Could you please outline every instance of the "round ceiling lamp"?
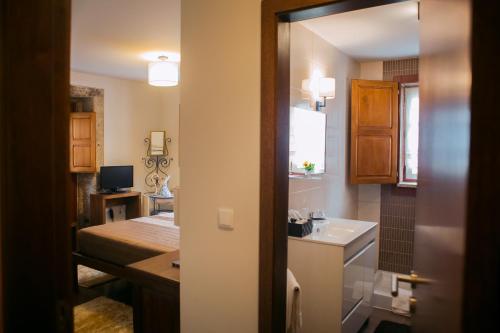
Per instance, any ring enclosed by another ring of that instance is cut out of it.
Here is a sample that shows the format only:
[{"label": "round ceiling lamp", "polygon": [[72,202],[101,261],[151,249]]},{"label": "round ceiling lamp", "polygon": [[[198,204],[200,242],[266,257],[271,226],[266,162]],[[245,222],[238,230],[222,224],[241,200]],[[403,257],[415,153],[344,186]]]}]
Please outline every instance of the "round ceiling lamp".
[{"label": "round ceiling lamp", "polygon": [[167,56],[159,56],[157,61],[149,63],[148,70],[148,80],[149,84],[153,86],[166,87],[177,86],[179,81],[179,71],[178,64],[170,61]]}]

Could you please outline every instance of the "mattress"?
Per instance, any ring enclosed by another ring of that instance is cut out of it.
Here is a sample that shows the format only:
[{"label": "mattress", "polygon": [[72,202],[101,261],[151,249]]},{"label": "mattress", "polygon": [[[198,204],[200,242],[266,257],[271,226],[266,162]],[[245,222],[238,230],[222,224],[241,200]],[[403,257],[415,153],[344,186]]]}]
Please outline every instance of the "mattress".
[{"label": "mattress", "polygon": [[126,265],[158,255],[168,252],[174,251],[179,249],[179,228],[173,224],[170,218],[164,217],[148,217],[131,220],[114,222],[82,229],[78,230],[78,251],[85,255],[119,265]]}]

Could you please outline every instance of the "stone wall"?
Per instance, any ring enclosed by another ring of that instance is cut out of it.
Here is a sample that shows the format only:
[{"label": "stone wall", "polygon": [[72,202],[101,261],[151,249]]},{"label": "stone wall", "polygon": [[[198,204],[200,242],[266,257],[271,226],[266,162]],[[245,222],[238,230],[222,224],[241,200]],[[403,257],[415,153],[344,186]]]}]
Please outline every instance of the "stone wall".
[{"label": "stone wall", "polygon": [[[71,85],[70,95],[72,100],[72,111],[96,112],[96,159],[97,171],[104,163],[104,90],[95,88]],[[84,227],[90,225],[90,194],[96,192],[99,187],[98,180],[98,173],[80,173],[76,175],[77,179],[77,219],[79,227]],[[80,107],[74,107],[79,103]]]}]

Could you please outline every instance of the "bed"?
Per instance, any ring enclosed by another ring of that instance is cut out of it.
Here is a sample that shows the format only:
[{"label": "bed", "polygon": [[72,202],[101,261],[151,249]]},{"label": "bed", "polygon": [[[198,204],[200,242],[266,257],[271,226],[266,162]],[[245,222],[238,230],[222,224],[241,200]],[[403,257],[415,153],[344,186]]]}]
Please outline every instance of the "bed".
[{"label": "bed", "polygon": [[173,214],[162,214],[150,217],[143,217],[131,220],[121,221],[80,229],[77,234],[77,252],[81,255],[101,260],[116,265],[123,266],[162,254],[175,251],[179,249],[179,228],[173,224]]},{"label": "bed", "polygon": [[[77,250],[73,252],[74,276],[78,276],[76,269],[77,265],[83,265],[125,280],[133,284],[133,314],[134,332],[180,332],[180,270],[171,263],[179,258],[179,229],[173,222],[173,214],[165,214],[160,215],[110,223],[81,229],[77,233]],[[75,278],[75,291],[78,292],[79,286]]]}]

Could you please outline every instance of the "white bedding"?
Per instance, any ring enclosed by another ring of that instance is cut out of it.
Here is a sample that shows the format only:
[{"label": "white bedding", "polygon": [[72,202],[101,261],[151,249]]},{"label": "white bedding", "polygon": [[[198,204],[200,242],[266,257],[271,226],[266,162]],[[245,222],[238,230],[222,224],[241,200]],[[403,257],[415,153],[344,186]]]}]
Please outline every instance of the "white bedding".
[{"label": "white bedding", "polygon": [[151,216],[136,218],[137,219],[132,219],[132,221],[145,223],[162,226],[178,228],[174,223],[174,213],[169,212],[166,212]]}]

